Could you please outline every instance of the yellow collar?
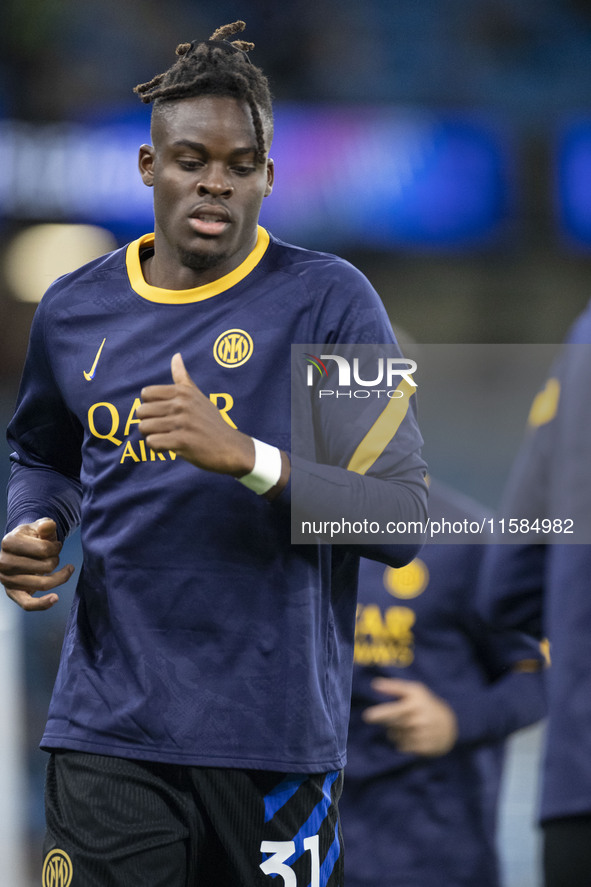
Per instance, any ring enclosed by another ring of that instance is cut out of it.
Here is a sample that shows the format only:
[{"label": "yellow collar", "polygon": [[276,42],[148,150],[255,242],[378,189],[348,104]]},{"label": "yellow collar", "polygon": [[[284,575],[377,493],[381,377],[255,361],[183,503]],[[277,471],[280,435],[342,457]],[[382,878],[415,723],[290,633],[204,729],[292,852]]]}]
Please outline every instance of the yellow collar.
[{"label": "yellow collar", "polygon": [[142,272],[140,257],[140,250],[148,246],[152,246],[154,241],[154,233],[147,234],[129,244],[126,254],[126,263],[129,280],[134,291],[148,301],[167,304],[187,304],[205,300],[227,290],[241,281],[252,271],[261,260],[267,249],[270,240],[268,232],[262,227],[258,226],[257,242],[253,250],[237,268],[215,281],[194,288],[182,290],[172,290],[151,286],[146,282]]}]

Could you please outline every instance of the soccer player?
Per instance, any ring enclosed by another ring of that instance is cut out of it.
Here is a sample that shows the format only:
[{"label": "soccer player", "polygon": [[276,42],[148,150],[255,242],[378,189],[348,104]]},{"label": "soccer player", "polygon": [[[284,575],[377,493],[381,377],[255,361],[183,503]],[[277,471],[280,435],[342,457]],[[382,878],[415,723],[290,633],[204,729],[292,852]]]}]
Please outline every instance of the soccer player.
[{"label": "soccer player", "polygon": [[543,835],[544,887],[587,887],[591,882],[591,659],[589,652],[591,548],[591,479],[589,456],[591,441],[591,411],[588,407],[591,382],[591,303],[573,324],[564,347],[546,383],[533,402],[528,421],[528,429],[506,487],[502,509],[506,517],[533,527],[526,544],[504,546],[504,550],[491,549],[485,559],[481,599],[482,614],[499,628],[522,628],[537,637],[548,637],[552,665],[547,679],[548,721],[542,765],[542,788],[539,814]]},{"label": "soccer player", "polygon": [[[538,644],[518,631],[491,632],[480,618],[474,602],[483,546],[468,544],[426,544],[412,564],[396,569],[363,559],[360,571],[352,706],[341,813],[346,852],[345,861],[346,884],[352,887],[499,887],[496,835],[497,811],[505,738],[512,732],[543,717],[542,658]],[[485,513],[470,499],[433,480],[430,490],[430,515],[451,520],[481,519]]]},{"label": "soccer player", "polygon": [[[384,308],[365,277],[342,259],[285,245],[257,224],[262,201],[272,190],[274,169],[268,153],[274,123],[268,82],[246,55],[253,45],[227,39],[245,26],[239,22],[220,28],[208,41],[179,45],[175,65],[135,90],[152,108],[151,140],[138,151],[141,178],[154,192],[155,231],[57,281],[46,293],[36,313],[16,411],[8,432],[13,451],[7,529],[0,556],[0,578],[12,600],[28,611],[51,607],[73,568],[58,563],[62,540],[80,522],[84,557],[41,747],[51,752],[47,774],[44,885],[69,883],[71,887],[278,884],[320,887],[342,884],[342,854],[337,808],[344,762],[352,664],[358,550],[351,547],[290,543],[290,344],[294,343],[394,343]],[[426,519],[425,469],[413,403],[390,429],[381,422],[359,473],[348,467],[352,448],[357,452],[385,408],[375,399],[358,428],[331,428],[331,466],[301,461],[298,469],[311,498],[345,505],[361,490],[368,501],[388,501],[392,518]],[[411,543],[368,552],[401,566],[417,551]]]}]

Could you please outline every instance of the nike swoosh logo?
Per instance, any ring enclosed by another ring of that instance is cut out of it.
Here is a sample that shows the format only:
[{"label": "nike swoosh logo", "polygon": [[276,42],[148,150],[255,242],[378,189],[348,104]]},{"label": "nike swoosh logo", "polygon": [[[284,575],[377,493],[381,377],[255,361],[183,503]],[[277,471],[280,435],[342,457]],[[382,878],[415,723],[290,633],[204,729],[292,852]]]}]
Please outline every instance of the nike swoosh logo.
[{"label": "nike swoosh logo", "polygon": [[97,352],[95,359],[89,372],[83,371],[84,378],[88,381],[92,381],[94,377],[96,369],[103,347],[106,341],[106,336],[102,342]]}]

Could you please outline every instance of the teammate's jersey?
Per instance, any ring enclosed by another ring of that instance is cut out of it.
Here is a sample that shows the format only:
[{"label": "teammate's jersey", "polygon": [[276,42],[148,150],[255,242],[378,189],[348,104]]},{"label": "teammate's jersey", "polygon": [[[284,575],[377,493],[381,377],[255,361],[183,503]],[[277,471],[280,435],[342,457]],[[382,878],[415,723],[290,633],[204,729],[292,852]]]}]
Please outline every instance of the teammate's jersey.
[{"label": "teammate's jersey", "polygon": [[[351,722],[341,815],[346,850],[345,865],[347,883],[357,887],[469,887],[496,887],[498,880],[495,843],[496,813],[502,762],[502,740],[514,730],[543,716],[541,674],[510,674],[509,669],[522,659],[542,660],[537,645],[518,632],[491,633],[475,611],[475,595],[482,549],[477,545],[427,544],[411,564],[397,570],[363,559],[360,567]],[[450,704],[458,719],[459,740],[451,752],[441,757],[427,758],[398,752],[383,727],[367,724],[361,716],[365,708],[388,699],[374,690],[370,683],[378,674],[421,682]],[[470,501],[433,481],[430,493],[430,514],[451,519],[481,519],[484,514]]]},{"label": "teammate's jersey", "polygon": [[[549,718],[545,741],[540,820],[591,813],[591,660],[589,656],[589,638],[591,634],[591,543],[561,544],[555,534],[552,544],[507,546],[504,555],[492,550],[486,559],[482,598],[483,613],[500,626],[519,626],[550,641],[551,666],[547,676]],[[588,537],[591,511],[591,411],[588,404],[591,387],[591,302],[575,323],[545,385],[531,407],[527,434],[510,477],[503,503],[504,514],[520,517],[571,520],[577,534]]]},{"label": "teammate's jersey", "polygon": [[[36,313],[18,404],[8,435],[15,451],[9,499],[9,528],[45,515],[56,519],[62,538],[78,520],[81,495],[83,565],[66,631],[61,661],[42,744],[47,748],[64,748],[173,763],[314,772],[343,766],[352,659],[357,553],[344,547],[290,545],[289,488],[271,504],[228,476],[202,471],[171,452],[153,453],[139,434],[136,414],[143,386],[171,383],[170,357],[180,351],[190,376],[229,421],[242,431],[288,451],[290,444],[290,343],[295,342],[392,342],[392,333],[383,306],[363,275],[343,260],[279,243],[260,228],[256,247],[241,266],[220,280],[188,291],[165,290],[147,285],[141,272],[140,251],[153,248],[151,234],[60,279],[47,292]],[[413,475],[417,501],[425,501],[419,431],[411,408],[393,440],[385,442],[380,465],[381,476]],[[392,549],[387,557],[409,557]]]}]

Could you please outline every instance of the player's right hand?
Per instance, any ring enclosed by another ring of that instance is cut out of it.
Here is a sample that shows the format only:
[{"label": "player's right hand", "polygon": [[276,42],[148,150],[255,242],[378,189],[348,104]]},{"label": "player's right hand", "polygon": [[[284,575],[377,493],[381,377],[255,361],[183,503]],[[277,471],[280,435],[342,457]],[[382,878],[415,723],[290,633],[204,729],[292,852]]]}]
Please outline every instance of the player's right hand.
[{"label": "player's right hand", "polygon": [[[57,538],[56,525],[54,521],[48,518],[42,518],[32,523],[20,525],[4,536],[0,548],[0,582],[5,588],[7,595],[26,611],[46,610],[55,604],[59,598],[52,590],[68,581],[74,571],[73,565],[69,564],[59,569],[59,560],[62,544]],[[41,596],[35,597],[36,592],[45,592]]]}]

